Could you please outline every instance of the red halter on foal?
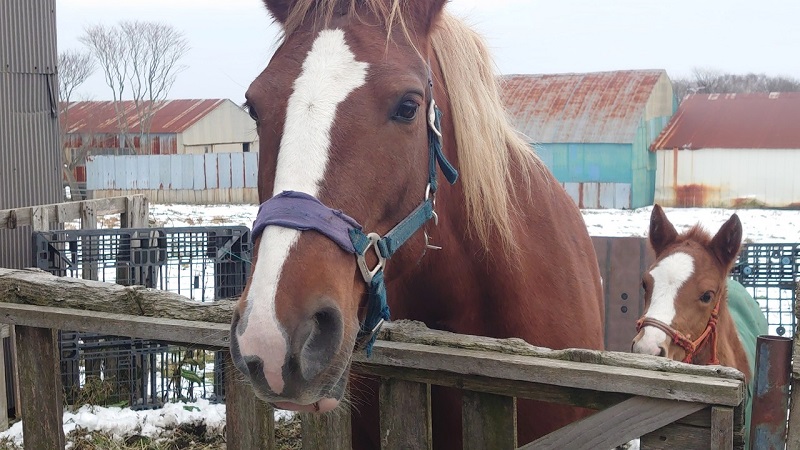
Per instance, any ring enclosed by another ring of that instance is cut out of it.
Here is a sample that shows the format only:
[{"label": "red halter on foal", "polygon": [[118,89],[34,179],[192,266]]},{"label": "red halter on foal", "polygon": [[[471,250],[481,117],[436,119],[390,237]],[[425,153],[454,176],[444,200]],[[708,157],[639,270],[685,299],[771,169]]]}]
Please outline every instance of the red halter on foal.
[{"label": "red halter on foal", "polygon": [[687,363],[691,363],[693,358],[705,342],[709,340],[711,347],[711,359],[709,364],[714,365],[719,364],[717,357],[717,335],[716,328],[718,320],[720,301],[718,298],[705,329],[697,339],[693,341],[682,333],[667,324],[656,319],[644,316],[637,321],[637,333],[646,326],[652,326],[661,330],[671,337],[673,343],[681,347],[686,351],[686,355],[682,362]]}]

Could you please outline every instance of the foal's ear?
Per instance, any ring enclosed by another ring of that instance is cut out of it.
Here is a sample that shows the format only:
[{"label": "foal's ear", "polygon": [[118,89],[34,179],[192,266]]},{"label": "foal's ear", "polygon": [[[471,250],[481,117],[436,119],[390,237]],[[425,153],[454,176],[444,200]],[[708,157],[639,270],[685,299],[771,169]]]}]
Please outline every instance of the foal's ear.
[{"label": "foal's ear", "polygon": [[263,0],[265,5],[277,22],[283,24],[287,20],[289,13],[290,9],[294,2],[293,0]]},{"label": "foal's ear", "polygon": [[674,227],[668,219],[661,206],[655,203],[651,215],[649,233],[649,239],[652,247],[656,254],[660,254],[677,239],[678,234]]},{"label": "foal's ear", "polygon": [[742,225],[737,214],[733,214],[723,225],[713,238],[710,245],[715,255],[724,265],[729,266],[733,263],[739,252],[742,240]]},{"label": "foal's ear", "polygon": [[406,19],[411,29],[419,35],[427,36],[430,32],[432,27],[448,0],[405,0],[405,9]]}]

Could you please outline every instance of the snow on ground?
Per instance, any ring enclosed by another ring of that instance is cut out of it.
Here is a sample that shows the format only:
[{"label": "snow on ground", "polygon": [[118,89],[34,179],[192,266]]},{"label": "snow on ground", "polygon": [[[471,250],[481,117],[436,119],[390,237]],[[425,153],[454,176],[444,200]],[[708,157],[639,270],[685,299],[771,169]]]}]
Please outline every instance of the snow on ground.
[{"label": "snow on ground", "polygon": [[[745,240],[749,242],[768,243],[788,242],[795,243],[800,242],[800,211],[757,209],[745,209],[733,210],[709,208],[665,208],[668,217],[679,231],[699,222],[713,233],[734,213],[738,214],[743,224]],[[252,226],[258,207],[254,205],[151,205],[151,217],[159,226],[192,226],[237,225]],[[582,210],[583,216],[590,234],[594,236],[646,236],[652,207],[646,207],[633,210],[608,209],[604,210]]]},{"label": "snow on ground", "polygon": [[[159,410],[134,411],[130,409],[95,407],[84,406],[75,413],[64,412],[64,429],[66,433],[79,426],[92,430],[101,430],[121,435],[141,434],[150,437],[157,437],[167,428],[203,420],[212,432],[222,432],[225,418],[225,406],[200,399],[196,402],[169,404]],[[691,208],[687,209],[665,208],[668,217],[679,231],[699,223],[714,233],[734,212],[738,214],[743,224],[745,241],[761,243],[800,243],[800,211],[749,209],[733,210]],[[153,204],[150,208],[151,221],[157,226],[177,227],[192,226],[242,225],[250,227],[258,210],[256,205],[164,205]],[[583,216],[590,234],[594,236],[646,236],[652,206],[633,210],[583,210]],[[0,438],[9,437],[20,443],[22,439],[22,423],[16,423],[11,429],[0,434]],[[276,418],[292,414],[277,410]]]}]

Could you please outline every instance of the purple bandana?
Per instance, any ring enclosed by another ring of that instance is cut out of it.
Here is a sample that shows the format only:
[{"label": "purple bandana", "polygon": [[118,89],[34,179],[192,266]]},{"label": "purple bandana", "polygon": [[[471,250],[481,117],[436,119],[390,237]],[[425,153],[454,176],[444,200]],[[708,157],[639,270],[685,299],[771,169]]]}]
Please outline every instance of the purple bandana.
[{"label": "purple bandana", "polygon": [[314,197],[301,192],[291,191],[284,191],[261,204],[256,218],[253,225],[252,240],[256,240],[267,226],[273,225],[303,231],[314,230],[328,237],[346,251],[352,254],[356,253],[348,231],[353,228],[361,230],[361,225],[341,211],[332,209],[326,206]]}]

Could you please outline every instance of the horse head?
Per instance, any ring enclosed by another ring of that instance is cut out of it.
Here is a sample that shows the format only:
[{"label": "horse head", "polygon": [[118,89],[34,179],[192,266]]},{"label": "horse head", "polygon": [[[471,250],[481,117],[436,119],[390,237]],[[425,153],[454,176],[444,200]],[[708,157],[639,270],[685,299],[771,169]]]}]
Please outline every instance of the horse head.
[{"label": "horse head", "polygon": [[[687,362],[714,364],[719,362],[716,357],[717,322],[727,299],[727,277],[738,254],[742,240],[742,225],[737,215],[733,214],[713,237],[697,225],[683,234],[678,233],[659,205],[655,205],[652,212],[649,230],[649,240],[657,258],[644,275],[642,285],[645,292],[645,312],[637,325],[638,333],[633,340],[632,348],[634,352],[666,357]],[[698,360],[701,349],[704,356],[702,361]]]},{"label": "horse head", "polygon": [[265,70],[253,81],[246,94],[248,108],[257,125],[259,137],[259,196],[262,203],[253,231],[255,246],[252,274],[235,311],[232,326],[231,352],[235,365],[248,379],[259,397],[282,409],[328,412],[340,403],[347,383],[349,362],[356,342],[369,346],[382,320],[388,318],[382,269],[384,262],[410,237],[407,249],[422,254],[425,244],[417,231],[435,217],[434,202],[438,166],[452,183],[456,173],[441,153],[438,111],[434,103],[428,37],[446,0],[384,1],[265,0],[266,6],[285,31],[283,39]]}]

